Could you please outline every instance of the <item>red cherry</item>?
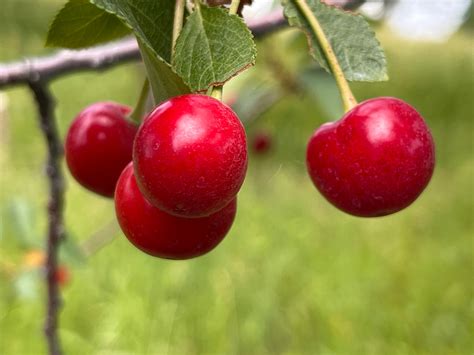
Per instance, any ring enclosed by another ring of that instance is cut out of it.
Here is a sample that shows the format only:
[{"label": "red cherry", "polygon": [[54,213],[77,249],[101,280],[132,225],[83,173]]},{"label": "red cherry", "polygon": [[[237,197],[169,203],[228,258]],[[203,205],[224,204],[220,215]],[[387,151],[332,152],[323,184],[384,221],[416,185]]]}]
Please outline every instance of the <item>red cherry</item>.
[{"label": "red cherry", "polygon": [[108,197],[113,197],[116,183],[123,169],[132,159],[133,141],[138,127],[126,118],[131,109],[126,106],[110,102],[100,102],[92,105],[80,112],[71,125],[67,134],[65,145],[65,153],[67,164],[72,175],[84,187],[98,194]]},{"label": "red cherry", "polygon": [[255,154],[264,154],[268,152],[271,148],[272,146],[272,137],[269,133],[262,131],[261,132],[257,132],[254,136],[252,142],[252,149]]},{"label": "red cherry", "polygon": [[200,218],[186,218],[173,216],[153,206],[144,198],[139,189],[133,171],[133,166],[131,162],[124,170],[118,181],[115,196],[115,203],[116,215],[123,232],[130,242],[143,251],[154,256],[170,259],[186,259],[196,257],[207,253],[220,243],[230,229],[236,214],[236,199],[234,198],[229,204],[219,211],[209,216]]},{"label": "red cherry", "polygon": [[146,117],[137,134],[134,145],[134,164],[138,183],[143,194],[152,204],[166,212],[180,217],[202,217],[212,214],[227,205],[236,195],[244,180],[247,167],[247,153],[245,132],[239,119],[229,107],[209,96],[191,94],[173,98],[162,104]]},{"label": "red cherry", "polygon": [[381,97],[362,102],[338,121],[322,125],[312,136],[307,147],[307,167],[313,182],[326,199],[340,209],[350,214],[367,217],[388,215],[403,209],[412,203],[421,193],[430,181],[435,166],[435,151],[433,139],[429,130],[420,114],[405,102],[395,98]]}]

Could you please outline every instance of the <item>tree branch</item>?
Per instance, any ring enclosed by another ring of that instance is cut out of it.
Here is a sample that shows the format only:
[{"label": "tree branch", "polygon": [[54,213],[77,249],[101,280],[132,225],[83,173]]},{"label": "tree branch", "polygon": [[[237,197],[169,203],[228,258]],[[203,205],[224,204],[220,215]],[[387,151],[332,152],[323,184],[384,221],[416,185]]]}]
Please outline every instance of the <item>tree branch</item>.
[{"label": "tree branch", "polygon": [[63,75],[86,70],[99,70],[104,69],[129,61],[138,60],[140,56],[135,39],[131,38],[127,38],[123,40],[102,45],[83,50],[76,51],[70,50],[62,50],[48,56],[26,59],[22,61],[9,64],[0,65],[0,87],[11,86],[22,84],[27,84],[31,81],[39,81],[46,82]]},{"label": "tree branch", "polygon": [[40,81],[30,81],[28,84],[34,96],[38,108],[40,128],[46,141],[48,154],[46,170],[49,181],[48,224],[47,253],[46,265],[47,296],[47,313],[44,331],[47,339],[50,355],[61,355],[61,346],[57,332],[58,322],[58,313],[60,306],[60,297],[58,285],[56,278],[58,253],[60,243],[64,238],[63,212],[64,200],[64,180],[61,170],[60,161],[63,153],[61,140],[60,140],[54,115],[54,100],[46,84]]},{"label": "tree branch", "polygon": [[[0,88],[13,86],[39,80],[46,82],[55,79],[56,77],[81,71],[96,70],[103,70],[125,62],[140,60],[140,55],[135,38],[126,38],[122,40],[78,51],[70,50],[62,50],[48,56],[26,59],[22,61],[8,64],[0,64]],[[258,21],[252,21],[251,28],[255,37],[259,38],[284,26],[285,22],[280,10]]]}]

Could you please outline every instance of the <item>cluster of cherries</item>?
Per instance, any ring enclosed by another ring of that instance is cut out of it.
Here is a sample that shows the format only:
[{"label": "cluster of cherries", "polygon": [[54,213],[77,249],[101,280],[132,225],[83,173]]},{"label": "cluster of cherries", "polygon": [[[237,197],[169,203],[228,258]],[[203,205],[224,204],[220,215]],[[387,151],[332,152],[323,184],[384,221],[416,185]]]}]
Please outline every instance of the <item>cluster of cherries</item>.
[{"label": "cluster of cherries", "polygon": [[138,248],[151,255],[171,259],[187,259],[206,253],[215,247],[229,231],[236,214],[236,196],[244,180],[247,168],[247,149],[245,132],[242,123],[230,108],[214,98],[203,95],[190,94],[173,98],[163,103],[145,117],[140,127],[128,120],[129,108],[115,103],[97,103],[83,110],[73,122],[66,139],[66,160],[71,173],[77,181],[90,190],[107,197],[114,197],[117,219],[126,237]]},{"label": "cluster of cherries", "polygon": [[[81,112],[70,127],[66,140],[66,160],[71,173],[81,185],[101,195],[114,198],[117,218],[126,237],[138,248],[151,255],[171,259],[185,259],[202,255],[213,249],[229,231],[236,215],[236,196],[245,178],[248,157],[245,131],[239,119],[229,107],[214,98],[204,95],[190,94],[173,98],[161,104],[145,118],[139,127],[128,119],[130,108],[114,103],[96,103]],[[360,103],[337,122],[323,124],[312,136],[307,147],[307,166],[310,177],[317,188],[333,205],[350,214],[363,217],[381,216],[397,212],[411,204],[422,192],[431,178],[435,163],[434,143],[429,129],[420,115],[414,108],[399,99],[382,97]],[[258,145],[267,147],[266,141]]]}]

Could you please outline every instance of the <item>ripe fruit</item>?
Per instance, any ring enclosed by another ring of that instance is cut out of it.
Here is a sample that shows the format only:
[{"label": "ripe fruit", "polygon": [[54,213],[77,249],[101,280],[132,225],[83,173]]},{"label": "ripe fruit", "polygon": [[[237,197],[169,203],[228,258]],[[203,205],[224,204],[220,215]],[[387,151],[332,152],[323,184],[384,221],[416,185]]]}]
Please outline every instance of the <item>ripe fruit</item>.
[{"label": "ripe fruit", "polygon": [[271,148],[272,146],[272,138],[270,134],[266,132],[262,131],[260,131],[255,134],[252,141],[252,149],[255,154],[259,154],[259,155],[267,153]]},{"label": "ripe fruit", "polygon": [[212,250],[224,237],[230,229],[236,214],[236,199],[234,198],[229,204],[219,211],[209,216],[201,218],[186,218],[173,216],[151,205],[142,195],[137,185],[133,170],[133,166],[131,162],[124,170],[118,181],[115,196],[115,203],[116,215],[123,232],[130,242],[143,251],[151,255],[171,259],[186,259],[199,256]]},{"label": "ripe fruit", "polygon": [[123,169],[132,160],[133,141],[138,127],[126,118],[131,109],[126,106],[111,102],[100,102],[92,105],[80,112],[73,122],[67,134],[65,145],[65,153],[67,164],[72,175],[84,187],[98,194],[108,197],[113,197],[116,183]]},{"label": "ripe fruit", "polygon": [[173,215],[184,217],[201,217],[210,215],[227,205],[236,195],[244,180],[247,167],[247,152],[245,132],[239,119],[229,107],[209,96],[190,94],[173,98],[160,105],[146,117],[135,139],[133,156],[135,172],[140,189],[146,198],[155,206]]},{"label": "ripe fruit", "polygon": [[312,136],[307,147],[307,168],[314,184],[327,200],[343,211],[354,215],[367,217],[387,215],[398,211],[408,206],[417,198],[427,185],[433,173],[435,162],[435,154],[434,143],[429,129],[418,112],[406,103],[396,98],[382,97],[362,102],[338,121],[322,125]]}]

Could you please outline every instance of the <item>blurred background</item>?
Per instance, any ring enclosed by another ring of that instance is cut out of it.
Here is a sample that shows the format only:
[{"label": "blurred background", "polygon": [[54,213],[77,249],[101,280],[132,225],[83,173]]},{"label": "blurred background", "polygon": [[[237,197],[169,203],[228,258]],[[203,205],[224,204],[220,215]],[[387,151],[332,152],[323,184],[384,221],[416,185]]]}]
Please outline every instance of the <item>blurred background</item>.
[{"label": "blurred background", "polygon": [[[405,211],[387,217],[371,219],[354,218],[335,209],[319,195],[305,172],[305,146],[310,135],[322,122],[338,119],[342,111],[333,80],[310,61],[304,36],[295,30],[280,31],[259,42],[258,64],[225,87],[225,98],[245,120],[251,153],[247,178],[239,196],[238,216],[229,235],[214,251],[198,259],[175,262],[151,258],[132,247],[119,230],[115,222],[113,202],[88,193],[67,175],[66,214],[67,241],[62,247],[59,280],[64,301],[60,319],[60,334],[66,354],[421,354],[473,354],[473,167],[473,21],[470,1],[401,1],[385,5],[378,1],[367,2],[361,10],[370,18],[388,58],[390,81],[383,83],[359,83],[351,85],[359,101],[376,96],[397,96],[416,107],[432,129],[437,149],[437,166],[432,181],[420,198]],[[42,266],[46,224],[47,181],[44,173],[46,148],[38,127],[34,102],[26,87],[0,90],[0,354],[41,354],[47,352],[42,332],[45,309],[45,291]],[[133,105],[138,97],[144,73],[137,62],[100,73],[73,74],[54,81],[51,88],[57,100],[56,112],[62,138],[77,112],[94,101],[111,100]],[[52,52],[43,46],[48,24],[64,0],[2,0],[0,15],[0,62],[6,62]],[[271,1],[255,0],[255,9],[245,12],[248,19],[272,10]]]}]

